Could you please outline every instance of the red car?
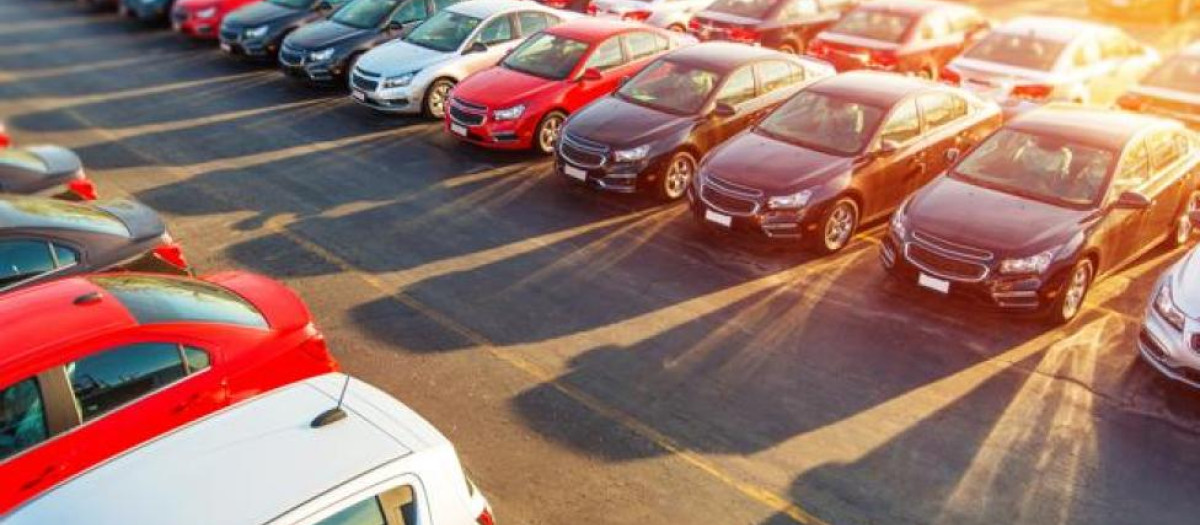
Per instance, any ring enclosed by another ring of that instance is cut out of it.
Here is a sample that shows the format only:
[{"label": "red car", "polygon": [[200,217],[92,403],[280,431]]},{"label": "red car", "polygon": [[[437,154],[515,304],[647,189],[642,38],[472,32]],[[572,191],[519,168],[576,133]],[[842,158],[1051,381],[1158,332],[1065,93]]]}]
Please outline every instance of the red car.
[{"label": "red car", "polygon": [[989,29],[990,25],[976,9],[966,5],[935,0],[881,0],[860,5],[848,13],[838,22],[818,35],[810,42],[808,54],[828,61],[839,71],[867,69],[917,74],[935,80],[944,66]]},{"label": "red car", "polygon": [[234,272],[212,275],[201,280],[135,273],[115,273],[63,279],[13,292],[0,301],[0,393],[0,514],[52,486],[131,447],[236,402],[292,382],[338,369],[302,300],[283,285],[258,275]]},{"label": "red car", "polygon": [[495,149],[533,149],[544,154],[553,153],[562,124],[570,114],[589,103],[614,91],[623,79],[629,78],[662,53],[679,45],[679,37],[673,33],[639,23],[583,18],[549,28],[525,41],[502,60],[500,64],[470,76],[454,88],[446,116],[446,128],[460,140]]},{"label": "red car", "polygon": [[260,0],[177,0],[172,10],[171,17],[172,26],[175,31],[192,37],[206,39],[217,39],[220,26],[223,19],[227,14],[243,6],[259,1]]},{"label": "red car", "polygon": [[11,143],[5,124],[0,120],[0,148],[5,148],[10,147]]}]

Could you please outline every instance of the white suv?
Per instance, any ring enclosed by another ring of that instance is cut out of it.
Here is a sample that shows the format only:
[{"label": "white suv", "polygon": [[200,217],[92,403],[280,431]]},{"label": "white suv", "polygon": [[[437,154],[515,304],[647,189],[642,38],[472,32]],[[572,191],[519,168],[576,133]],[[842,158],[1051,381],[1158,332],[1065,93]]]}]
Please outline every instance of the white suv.
[{"label": "white suv", "polygon": [[[398,401],[371,386],[340,374],[328,374],[285,387],[236,405],[146,443],[73,478],[33,499],[0,520],[7,525],[87,522],[91,525],[126,525],[136,523],[216,525],[338,525],[366,523],[393,525],[493,525],[489,504],[464,473],[451,443],[426,421]],[[344,387],[345,403],[335,409]]]}]

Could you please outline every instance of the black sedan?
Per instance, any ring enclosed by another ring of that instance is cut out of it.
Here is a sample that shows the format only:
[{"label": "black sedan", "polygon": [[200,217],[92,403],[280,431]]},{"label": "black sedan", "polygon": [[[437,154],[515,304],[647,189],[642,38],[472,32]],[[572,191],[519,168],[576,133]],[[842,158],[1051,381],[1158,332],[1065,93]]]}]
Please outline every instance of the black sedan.
[{"label": "black sedan", "polygon": [[120,200],[91,203],[76,203],[40,197],[10,196],[0,198],[0,291],[6,291],[57,277],[119,268],[184,273],[190,269],[178,245],[171,239],[162,220],[155,211],[137,202]]},{"label": "black sedan", "polygon": [[97,198],[95,186],[84,171],[80,159],[70,150],[55,146],[33,146],[24,148],[15,148],[0,150],[0,193],[11,193],[25,195],[44,195],[53,194],[60,197],[75,200],[93,200]]},{"label": "black sedan", "polygon": [[275,59],[285,37],[294,30],[305,25],[322,20],[333,10],[344,4],[344,0],[329,1],[317,0],[267,0],[247,5],[232,12],[223,19],[219,32],[220,46],[223,51],[232,55],[260,59]]},{"label": "black sedan", "polygon": [[175,0],[119,0],[118,8],[119,14],[148,23],[163,23],[167,21],[174,6]]}]

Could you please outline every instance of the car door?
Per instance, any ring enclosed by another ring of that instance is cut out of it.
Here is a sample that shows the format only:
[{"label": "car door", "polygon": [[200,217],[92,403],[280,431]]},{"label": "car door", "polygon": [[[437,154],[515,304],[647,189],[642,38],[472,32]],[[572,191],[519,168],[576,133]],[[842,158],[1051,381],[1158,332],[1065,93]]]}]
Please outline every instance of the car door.
[{"label": "car door", "polygon": [[968,118],[968,104],[963,98],[950,91],[936,91],[918,95],[917,101],[922,117],[924,127],[925,161],[927,169],[924,177],[913,181],[914,185],[909,191],[914,191],[926,183],[935,176],[945,171],[951,163],[951,149],[959,153],[971,148]]},{"label": "car door", "polygon": [[701,154],[721,143],[748,126],[762,108],[762,103],[756,103],[758,90],[754,70],[754,64],[747,64],[729,74],[717,92],[714,101],[716,106],[727,106],[733,109],[732,115],[719,115],[714,111],[702,125],[699,144],[703,150]]},{"label": "car door", "polygon": [[431,514],[431,503],[420,478],[412,474],[408,474],[393,479],[343,498],[312,513],[308,517],[297,520],[290,520],[285,517],[272,523],[276,525],[420,525],[453,521],[453,516],[438,517],[437,522]]},{"label": "car door", "polygon": [[509,14],[503,14],[494,17],[482,24],[475,34],[465,45],[464,49],[469,49],[475,43],[482,44],[487,47],[487,51],[480,53],[469,53],[461,56],[461,70],[471,72],[480,70],[493,65],[505,54],[520,42],[520,35],[514,15]]},{"label": "car door", "polygon": [[1143,243],[1140,239],[1141,227],[1149,210],[1117,208],[1114,203],[1124,191],[1142,192],[1150,178],[1151,167],[1144,140],[1139,138],[1131,142],[1123,152],[1115,175],[1106,197],[1104,215],[1092,242],[1101,249],[1104,268],[1111,268],[1123,265],[1126,261],[1138,253]]},{"label": "car door", "polygon": [[[590,102],[615,90],[624,75],[622,66],[627,63],[627,59],[624,46],[620,35],[614,35],[594,47],[582,66],[577,70],[574,78],[567,80],[575,83],[566,96],[567,106],[573,108],[578,108]],[[600,73],[600,78],[596,80],[586,80],[581,77],[588,69],[593,69]]]},{"label": "car door", "polygon": [[895,105],[884,119],[875,138],[865,153],[871,157],[869,162],[861,166],[856,173],[853,183],[864,195],[863,219],[877,216],[892,209],[930,177],[919,108],[914,98],[910,97]]},{"label": "car door", "polygon": [[6,385],[0,385],[0,507],[8,507],[35,495],[68,475],[72,465],[76,464],[73,442],[62,435],[79,426],[78,416],[69,395],[60,395],[65,391],[61,365],[44,370],[37,374],[23,377]]},{"label": "car door", "polygon": [[1153,203],[1140,227],[1140,237],[1143,243],[1153,244],[1171,234],[1183,201],[1193,190],[1188,184],[1192,161],[1184,156],[1185,150],[1180,149],[1180,136],[1176,130],[1165,129],[1150,133],[1146,138],[1147,153],[1149,157],[1151,174],[1142,191]]}]

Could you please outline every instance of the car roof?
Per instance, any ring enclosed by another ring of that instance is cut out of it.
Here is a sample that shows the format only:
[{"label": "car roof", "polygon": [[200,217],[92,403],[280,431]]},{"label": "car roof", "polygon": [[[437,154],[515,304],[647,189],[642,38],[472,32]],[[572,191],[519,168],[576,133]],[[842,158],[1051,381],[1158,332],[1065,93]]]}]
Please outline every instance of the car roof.
[{"label": "car roof", "polygon": [[166,434],[103,463],[27,502],[6,518],[7,525],[74,522],[83,514],[90,525],[116,525],[164,522],[164,508],[170,511],[171,524],[259,524],[271,521],[334,488],[381,467],[428,450],[452,448],[448,441],[422,418],[395,399],[356,379],[349,382],[343,407],[346,417],[316,429],[310,424],[317,415],[334,407],[347,376],[328,374],[289,385],[231,407]]},{"label": "car roof", "polygon": [[792,56],[767,48],[742,44],[721,42],[706,42],[681,48],[671,52],[663,57],[674,61],[725,74],[746,64],[772,58],[779,59],[787,59]]},{"label": "car roof", "polygon": [[949,89],[933,82],[899,74],[869,71],[855,71],[845,73],[824,79],[809,87],[808,91],[840,95],[876,107],[887,108],[915,93],[937,90]]},{"label": "car roof", "polygon": [[565,22],[546,28],[545,32],[566,38],[592,43],[605,39],[616,34],[634,30],[642,30],[657,31],[657,29],[644,24],[625,21],[590,17],[572,18]]},{"label": "car roof", "polygon": [[1099,32],[1113,31],[1112,27],[1088,21],[1062,17],[1028,16],[1013,19],[993,29],[994,33],[1031,35],[1041,39],[1062,42],[1071,42],[1084,35]]},{"label": "car roof", "polygon": [[73,341],[135,326],[137,322],[120,301],[102,299],[84,306],[74,304],[77,299],[91,293],[104,293],[101,288],[83,277],[72,277],[43,283],[5,293],[0,301],[0,345],[0,369],[9,369],[12,365],[41,354],[43,349],[58,347]]},{"label": "car roof", "polygon": [[447,7],[448,10],[465,15],[480,18],[485,18],[498,13],[513,11],[524,9],[529,10],[539,10],[548,11],[545,9],[540,9],[541,4],[518,0],[468,0],[466,1],[457,3]]},{"label": "car roof", "polygon": [[1182,127],[1177,123],[1168,119],[1137,113],[1071,104],[1051,104],[1021,115],[1006,125],[1007,128],[1039,134],[1048,134],[1090,144],[1114,151],[1121,151],[1129,141],[1150,128],[1165,127]]},{"label": "car roof", "polygon": [[935,11],[956,12],[975,12],[974,7],[938,0],[877,0],[861,4],[858,9],[876,11],[884,11],[915,16],[921,16]]}]

